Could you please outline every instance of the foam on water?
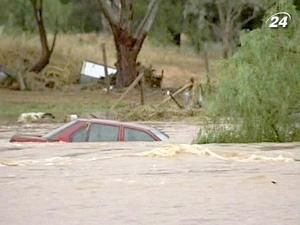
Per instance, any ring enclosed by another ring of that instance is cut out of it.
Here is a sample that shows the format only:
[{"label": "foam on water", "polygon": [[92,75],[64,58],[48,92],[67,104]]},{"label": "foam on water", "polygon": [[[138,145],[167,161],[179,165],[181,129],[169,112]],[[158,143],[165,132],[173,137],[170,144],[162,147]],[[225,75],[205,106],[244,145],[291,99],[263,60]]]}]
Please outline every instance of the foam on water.
[{"label": "foam on water", "polygon": [[217,152],[210,149],[205,145],[188,145],[186,144],[174,145],[166,145],[149,151],[137,154],[141,156],[156,157],[173,157],[178,156],[184,154],[189,154],[206,157],[211,157],[216,159],[225,160],[230,160],[244,162],[262,161],[285,162],[294,162],[294,158],[286,157],[280,154],[276,156],[270,156],[262,155],[263,153],[259,155],[233,151],[231,152]]},{"label": "foam on water", "polygon": [[[228,161],[247,162],[283,162],[287,163],[297,161],[290,152],[274,151],[270,156],[270,152],[260,151],[248,151],[234,150],[240,146],[234,144],[232,149],[226,151],[219,147],[219,149],[214,145],[208,145],[170,144],[164,145],[147,150],[147,148],[139,153],[134,153],[134,148],[128,146],[130,151],[125,151],[126,149],[122,145],[124,153],[120,152],[114,154],[114,147],[109,148],[109,153],[104,155],[103,150],[106,150],[107,145],[99,144],[101,145],[89,145],[90,150],[96,147],[99,151],[86,152],[82,152],[79,147],[79,152],[74,152],[63,155],[61,151],[56,154],[49,156],[47,155],[42,157],[37,154],[37,158],[17,159],[18,158],[10,159],[0,159],[0,166],[17,166],[40,165],[52,166],[59,165],[69,165],[80,162],[87,162],[92,161],[131,157],[147,157],[168,158],[183,157],[188,154],[198,157],[198,160],[209,158]],[[57,146],[62,145],[71,150],[74,145],[60,143],[62,144],[43,144],[43,147],[51,152],[51,148],[57,148]],[[18,147],[22,149],[22,145],[18,144]],[[28,147],[25,143],[23,147]],[[77,147],[75,151],[78,151]]]}]

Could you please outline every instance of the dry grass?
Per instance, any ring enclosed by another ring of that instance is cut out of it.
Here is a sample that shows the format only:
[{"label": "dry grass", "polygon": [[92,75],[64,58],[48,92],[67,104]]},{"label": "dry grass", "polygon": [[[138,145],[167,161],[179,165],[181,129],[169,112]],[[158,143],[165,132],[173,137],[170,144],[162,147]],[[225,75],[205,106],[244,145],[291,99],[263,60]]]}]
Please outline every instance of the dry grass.
[{"label": "dry grass", "polygon": [[[102,53],[100,47],[102,43],[106,43],[108,58],[108,64],[113,66],[116,60],[114,47],[112,37],[104,34],[84,34],[78,35],[64,34],[58,36],[57,43],[51,62],[46,71],[51,70],[59,71],[66,83],[73,83],[78,81],[82,60],[91,60],[97,62],[102,63]],[[197,79],[203,76],[204,67],[201,58],[197,55],[192,53],[187,50],[173,47],[162,47],[156,46],[147,41],[146,42],[139,57],[139,61],[146,65],[152,65],[159,74],[164,69],[164,74],[163,87],[177,87],[181,86],[185,83],[192,77]],[[37,36],[22,36],[14,37],[2,35],[0,41],[0,64],[12,71],[20,71],[31,65],[37,60],[40,53],[40,44]]]}]

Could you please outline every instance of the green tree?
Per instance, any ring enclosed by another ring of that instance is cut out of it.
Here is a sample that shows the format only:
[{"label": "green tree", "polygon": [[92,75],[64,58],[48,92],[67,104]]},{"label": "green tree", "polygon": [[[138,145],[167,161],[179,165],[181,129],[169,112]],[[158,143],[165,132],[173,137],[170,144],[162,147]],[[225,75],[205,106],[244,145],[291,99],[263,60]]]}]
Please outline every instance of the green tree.
[{"label": "green tree", "polygon": [[2,9],[9,11],[3,15],[6,15],[3,24],[5,26],[6,30],[15,31],[33,31],[35,27],[34,19],[34,15],[31,12],[32,10],[30,1],[17,0],[15,1],[8,1],[5,8]]},{"label": "green tree", "polygon": [[153,29],[151,35],[153,37],[160,42],[167,43],[172,43],[179,46],[181,43],[181,35],[183,31],[184,13],[184,7],[185,1],[181,0],[163,0],[165,1],[161,1],[161,2],[156,20],[153,26]]},{"label": "green tree", "polygon": [[[0,25],[5,26],[5,29],[10,32],[34,32],[36,28],[35,18],[32,12],[32,6],[29,0],[13,0],[15,1],[2,0],[0,3]],[[43,4],[46,10],[44,10],[44,17],[45,23],[49,31],[53,32],[57,29],[61,31],[68,31],[68,19],[70,15],[72,8],[72,3],[65,3],[61,0],[45,0]]]},{"label": "green tree", "polygon": [[71,11],[68,18],[67,19],[67,27],[68,31],[77,32],[87,33],[90,32],[98,32],[102,30],[102,18],[100,14],[99,13],[99,7],[96,1],[94,0],[69,0],[69,4],[71,5]]},{"label": "green tree", "polygon": [[212,116],[215,116],[217,122],[221,123],[230,124],[229,128],[215,128],[212,130],[208,130],[208,134],[199,133],[199,142],[236,142],[291,141],[300,140],[300,50],[299,46],[300,40],[300,23],[299,16],[291,2],[281,0],[266,13],[265,20],[275,13],[281,11],[289,12],[293,16],[287,28],[270,29],[266,24],[261,28],[242,35],[241,40],[241,46],[234,56],[229,59],[224,61],[219,70],[220,74],[216,92],[209,98],[206,106]]},{"label": "green tree", "polygon": [[270,4],[271,0],[238,0],[234,1],[230,0],[188,0],[185,6],[185,13],[187,31],[198,50],[200,50],[202,42],[209,41],[209,40],[221,42],[223,47],[223,55],[225,59],[232,54],[234,47],[238,44],[240,31],[251,22],[261,16],[264,9]]}]

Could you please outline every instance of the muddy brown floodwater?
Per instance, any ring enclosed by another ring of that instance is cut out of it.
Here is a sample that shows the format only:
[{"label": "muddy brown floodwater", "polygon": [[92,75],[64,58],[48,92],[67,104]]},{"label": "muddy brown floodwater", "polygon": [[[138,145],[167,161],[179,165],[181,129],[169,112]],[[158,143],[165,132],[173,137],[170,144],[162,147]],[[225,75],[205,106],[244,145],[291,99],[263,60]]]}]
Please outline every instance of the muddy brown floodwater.
[{"label": "muddy brown floodwater", "polygon": [[163,129],[171,136],[170,141],[163,143],[110,143],[66,144],[62,143],[18,144],[8,143],[9,137],[16,132],[35,133],[44,133],[58,125],[37,124],[18,126],[0,126],[0,225],[34,225],[47,224],[52,225],[115,224],[126,225],[136,224],[205,225],[263,224],[278,225],[300,225],[300,143],[274,144],[270,143],[254,144],[232,144],[188,145],[196,134],[199,127],[181,123],[155,123],[154,125]]}]

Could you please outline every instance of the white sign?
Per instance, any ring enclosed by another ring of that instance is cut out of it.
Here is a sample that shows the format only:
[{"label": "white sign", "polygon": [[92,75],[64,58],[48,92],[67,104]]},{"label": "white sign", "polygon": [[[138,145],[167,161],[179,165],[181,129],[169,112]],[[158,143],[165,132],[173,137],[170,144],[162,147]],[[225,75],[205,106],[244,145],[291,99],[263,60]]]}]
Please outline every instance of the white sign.
[{"label": "white sign", "polygon": [[[105,77],[105,66],[100,64],[98,64],[88,61],[84,61],[82,66],[81,73],[83,75],[95,78],[100,78]],[[108,73],[108,75],[116,73],[117,71],[115,68],[111,67],[107,67]]]}]

